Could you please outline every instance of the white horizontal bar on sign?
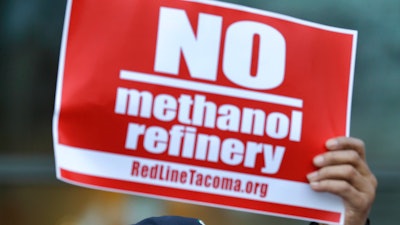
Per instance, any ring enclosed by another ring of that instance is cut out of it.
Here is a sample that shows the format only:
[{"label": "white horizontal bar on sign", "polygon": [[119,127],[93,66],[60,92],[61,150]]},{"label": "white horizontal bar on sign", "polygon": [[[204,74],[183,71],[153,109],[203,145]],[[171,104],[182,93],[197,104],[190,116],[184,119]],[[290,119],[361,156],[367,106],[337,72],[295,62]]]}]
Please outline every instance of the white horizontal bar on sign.
[{"label": "white horizontal bar on sign", "polygon": [[121,70],[120,73],[120,78],[126,80],[147,83],[157,85],[170,87],[203,92],[213,94],[238,98],[257,101],[274,104],[294,107],[299,108],[303,108],[303,100],[295,98],[284,96],[272,94],[264,93],[242,89],[229,87],[218,85],[211,84],[168,77],[145,73],[131,71]]},{"label": "white horizontal bar on sign", "polygon": [[[339,197],[328,193],[320,193],[312,191],[309,184],[295,181],[273,178],[236,172],[172,162],[128,156],[84,149],[57,144],[55,149],[56,153],[57,170],[64,169],[74,172],[84,174],[105,178],[123,180],[121,181],[135,182],[169,188],[173,188],[198,192],[203,193],[211,193],[231,197],[295,206],[325,210],[333,212],[344,212],[343,203]],[[241,188],[239,191],[223,188],[216,189],[214,186],[198,185],[195,180],[195,177],[187,179],[184,183],[180,182],[173,182],[167,179],[152,178],[132,175],[133,165],[135,161],[150,168],[155,166],[164,167],[164,171],[168,170],[185,171],[197,171],[193,176],[202,175],[209,175],[220,178],[233,178],[241,181]],[[244,192],[250,183],[254,184],[268,184],[267,194],[263,196],[256,194]]]}]

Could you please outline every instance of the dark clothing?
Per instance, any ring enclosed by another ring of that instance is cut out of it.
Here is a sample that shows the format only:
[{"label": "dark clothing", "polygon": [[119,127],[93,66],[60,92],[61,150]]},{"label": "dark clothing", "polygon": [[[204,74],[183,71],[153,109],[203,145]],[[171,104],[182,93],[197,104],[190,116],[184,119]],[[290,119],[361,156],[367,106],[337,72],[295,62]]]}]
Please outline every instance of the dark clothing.
[{"label": "dark clothing", "polygon": [[158,217],[153,217],[147,218],[133,225],[204,225],[204,223],[197,219],[191,218],[182,217],[178,216],[162,216]]}]

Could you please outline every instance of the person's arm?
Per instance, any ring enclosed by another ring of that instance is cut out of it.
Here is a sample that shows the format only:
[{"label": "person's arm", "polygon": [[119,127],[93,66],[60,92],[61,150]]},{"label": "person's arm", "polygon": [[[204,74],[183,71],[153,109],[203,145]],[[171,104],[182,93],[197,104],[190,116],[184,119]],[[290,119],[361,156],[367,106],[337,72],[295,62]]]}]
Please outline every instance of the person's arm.
[{"label": "person's arm", "polygon": [[346,210],[345,215],[345,225],[367,225],[368,215],[374,201],[377,184],[377,179],[369,168],[366,161],[365,148],[363,141],[355,138],[341,137],[329,139],[326,143],[327,152],[317,156],[314,159],[314,165],[320,169],[307,175],[312,189],[319,192],[329,192],[337,195],[343,198]]}]

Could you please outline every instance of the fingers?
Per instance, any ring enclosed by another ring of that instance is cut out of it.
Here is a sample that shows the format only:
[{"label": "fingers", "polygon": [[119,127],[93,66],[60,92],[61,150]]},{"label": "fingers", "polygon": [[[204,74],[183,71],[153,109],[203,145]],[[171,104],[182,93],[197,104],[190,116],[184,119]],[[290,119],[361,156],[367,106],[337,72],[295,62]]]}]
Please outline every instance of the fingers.
[{"label": "fingers", "polygon": [[346,206],[346,210],[354,211],[358,211],[362,214],[367,214],[373,201],[372,195],[373,195],[372,191],[365,192],[361,192],[354,188],[354,186],[350,185],[344,180],[323,180],[319,182],[311,182],[310,184],[314,191],[328,192],[340,196],[344,201]]},{"label": "fingers", "polygon": [[[344,164],[342,165],[336,165],[332,166],[324,167],[314,172],[307,175],[307,177],[311,184],[312,188],[318,191],[327,191],[335,194],[342,193],[342,192],[346,194],[350,192],[347,191],[371,192],[370,187],[370,181],[367,176],[365,176],[359,172],[356,168],[348,164]],[[351,187],[351,190],[347,190],[345,189]]]},{"label": "fingers", "polygon": [[354,150],[359,154],[361,158],[365,160],[365,145],[363,141],[359,139],[350,137],[336,137],[338,138],[333,138],[328,140],[326,143],[326,148],[331,151],[340,150]]},{"label": "fingers", "polygon": [[337,165],[335,166],[325,167],[320,169],[320,170],[314,172],[307,175],[308,180],[311,182],[315,182],[323,180],[343,180],[352,185],[354,185],[359,177],[362,175],[350,165]]},{"label": "fingers", "polygon": [[317,156],[313,160],[314,165],[320,169],[307,175],[307,177],[313,190],[321,192],[328,192],[342,197],[345,203],[346,209],[346,224],[363,224],[368,216],[368,213],[374,200],[377,183],[376,178],[370,170],[366,161],[365,144],[360,140],[355,138],[341,137],[330,139],[326,142],[326,147],[328,151]]},{"label": "fingers", "polygon": [[361,140],[356,138],[342,137],[335,138],[329,139],[326,143],[327,152],[318,156],[314,160],[314,165],[318,167],[323,167],[330,166],[334,165],[347,164],[351,165],[357,169],[362,175],[367,176],[370,174],[372,174],[366,162],[365,143]]},{"label": "fingers", "polygon": [[[377,180],[370,170],[366,162],[365,151],[365,144],[360,140],[355,138],[341,137],[329,139],[326,143],[327,152],[317,156],[314,158],[313,162],[315,166],[321,169],[317,172],[308,176],[311,182],[325,179],[328,180],[343,180],[362,192],[366,187],[370,187],[372,185],[375,189],[377,185]],[[318,178],[319,179],[314,175],[318,174]]]},{"label": "fingers", "polygon": [[364,158],[360,155],[359,155],[357,151],[353,150],[333,150],[320,155],[316,157],[315,157],[313,162],[315,166],[319,167],[320,168],[329,166],[342,165],[350,165],[353,167],[363,175],[367,175],[371,173],[366,163]]},{"label": "fingers", "polygon": [[310,178],[310,185],[313,190],[320,192],[328,192],[340,196],[346,203],[350,208],[355,209],[362,211],[368,211],[374,200],[376,187],[376,182],[369,179],[365,179],[360,176],[353,179],[354,186],[347,181],[349,180],[341,179],[324,179],[326,178],[316,176],[315,178]]},{"label": "fingers", "polygon": [[352,150],[344,150],[340,151],[334,151],[328,152],[324,154],[318,155],[318,156],[314,158],[313,162],[315,166],[320,167],[331,165],[344,164],[349,164],[356,165],[360,164],[360,161],[364,161],[363,160],[358,153]]},{"label": "fingers", "polygon": [[342,197],[345,201],[348,199],[352,199],[354,198],[359,199],[359,193],[353,186],[348,184],[346,181],[342,180],[328,179],[324,179],[326,180],[316,181],[310,182],[311,187],[316,191],[330,192],[330,193],[338,195]]}]

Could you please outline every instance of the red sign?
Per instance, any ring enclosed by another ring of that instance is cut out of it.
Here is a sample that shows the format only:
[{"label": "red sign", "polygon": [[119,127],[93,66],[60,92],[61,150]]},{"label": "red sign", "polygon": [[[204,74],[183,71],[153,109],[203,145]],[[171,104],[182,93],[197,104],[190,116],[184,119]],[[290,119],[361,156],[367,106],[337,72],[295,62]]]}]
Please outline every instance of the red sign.
[{"label": "red sign", "polygon": [[340,198],[329,194],[312,192],[305,175],[314,170],[311,158],[325,150],[324,143],[328,138],[348,134],[351,92],[356,40],[356,32],[313,23],[278,14],[220,2],[206,1],[75,0],[68,3],[61,52],[54,120],[54,139],[58,179],[83,186],[186,201],[256,212],[331,223],[343,223],[344,208]]}]

